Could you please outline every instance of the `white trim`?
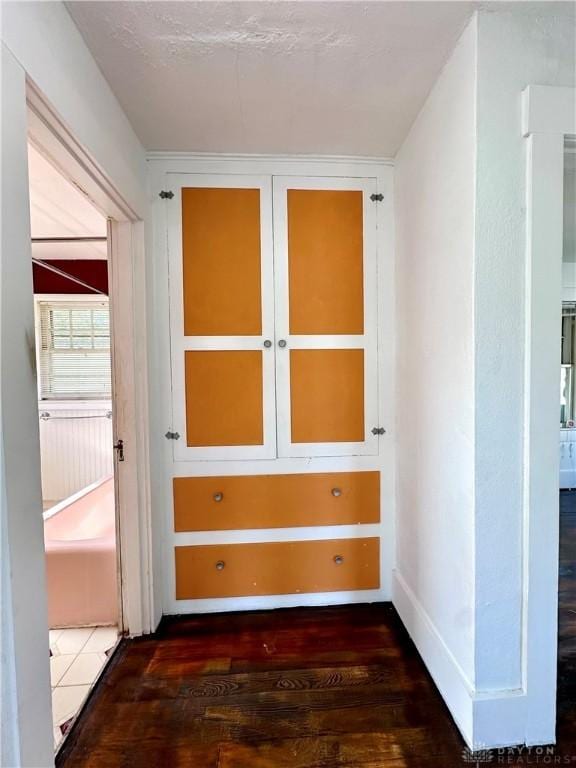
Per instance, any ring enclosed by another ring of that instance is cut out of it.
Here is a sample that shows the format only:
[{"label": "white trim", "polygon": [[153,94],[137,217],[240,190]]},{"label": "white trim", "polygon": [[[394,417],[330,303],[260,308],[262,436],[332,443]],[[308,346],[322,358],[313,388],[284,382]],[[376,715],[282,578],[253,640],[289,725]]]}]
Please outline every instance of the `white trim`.
[{"label": "white trim", "polygon": [[113,402],[109,399],[88,400],[84,399],[52,400],[39,400],[38,405],[39,411],[44,410],[51,411],[64,410],[93,411],[103,411],[107,412],[111,410]]},{"label": "white trim", "polygon": [[121,463],[115,454],[115,470],[122,584],[122,613],[125,630],[133,637],[155,630],[153,605],[151,533],[151,512],[149,496],[148,423],[148,397],[146,377],[138,374],[146,369],[146,346],[145,285],[143,263],[143,240],[141,234],[141,224],[111,221],[109,241],[110,304],[112,352],[114,442],[122,438],[125,446],[125,460]]},{"label": "white trim", "polygon": [[410,587],[399,572],[395,571],[393,575],[393,604],[416,647],[469,748],[475,750],[482,750],[488,743],[493,747],[524,743],[524,728],[528,699],[523,689],[495,690],[476,693],[473,682],[469,679],[447,646],[430,617]]},{"label": "white trim", "polygon": [[86,150],[76,139],[33,82],[27,78],[27,95],[29,139],[39,151],[103,213],[119,221],[138,221],[137,214]]},{"label": "white trim", "polygon": [[[226,460],[203,462],[196,461],[178,463],[173,466],[174,477],[228,476],[268,474],[272,471],[277,474],[360,471],[381,470],[381,462],[379,456],[341,456],[319,457],[280,457],[270,462],[256,459],[231,462]],[[381,476],[381,484],[388,479]]]},{"label": "white trim", "polygon": [[54,294],[34,293],[34,300],[36,304],[43,301],[50,302],[68,301],[73,302],[96,302],[109,301],[109,297],[107,295],[97,294],[75,294],[71,293],[63,294]]},{"label": "white trim", "polygon": [[[180,154],[147,153],[149,168],[154,169],[158,187],[154,187],[154,195],[164,188],[162,174],[166,173],[183,174],[187,173],[204,174],[229,174],[274,176],[279,175],[334,177],[350,178],[357,177],[363,178],[374,177],[379,178],[379,185],[387,176],[391,177],[392,161],[386,160],[338,157],[334,158],[326,158],[319,156],[301,157],[241,155]],[[392,196],[392,187],[387,192]]]},{"label": "white trim", "polygon": [[302,526],[287,528],[254,529],[187,532],[173,533],[171,539],[173,546],[220,544],[231,543],[287,542],[332,539],[343,539],[376,537],[380,535],[380,524],[353,524],[351,525],[314,526]]},{"label": "white trim", "polygon": [[440,692],[467,744],[471,747],[473,739],[473,721],[472,702],[473,684],[468,678],[449,649],[427,613],[412,590],[397,569],[393,574],[393,603],[402,621]]},{"label": "white trim", "polygon": [[293,167],[298,163],[305,163],[309,168],[313,164],[336,166],[342,165],[359,167],[364,165],[375,166],[394,166],[394,158],[367,156],[326,155],[307,154],[284,155],[249,153],[218,153],[163,151],[147,151],[147,157],[148,161],[160,161],[164,163],[168,161],[176,161],[180,166],[191,161],[199,168],[199,163],[240,163],[244,165],[258,163],[270,163],[276,170],[272,173],[278,173],[278,168],[282,163]]},{"label": "white trim", "polygon": [[527,158],[526,277],[526,307],[524,433],[523,606],[522,660],[523,684],[527,696],[524,729],[521,740],[529,745],[555,742],[558,567],[559,527],[558,512],[558,372],[560,368],[560,346],[551,342],[559,333],[562,295],[561,268],[562,261],[564,136],[576,133],[575,89],[529,86],[523,93],[523,134],[526,139]]},{"label": "white trim", "polygon": [[382,598],[380,590],[363,590],[359,591],[350,591],[315,593],[252,597],[216,598],[172,601],[166,605],[164,613],[168,615],[210,613],[263,610],[291,607],[309,607],[381,602]]}]

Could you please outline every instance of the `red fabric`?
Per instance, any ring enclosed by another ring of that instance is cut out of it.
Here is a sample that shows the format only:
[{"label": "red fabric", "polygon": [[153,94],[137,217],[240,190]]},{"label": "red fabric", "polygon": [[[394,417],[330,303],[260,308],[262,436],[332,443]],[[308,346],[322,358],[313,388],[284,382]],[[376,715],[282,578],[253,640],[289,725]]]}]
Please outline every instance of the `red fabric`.
[{"label": "red fabric", "polygon": [[[75,276],[108,295],[108,279],[107,262],[103,260],[51,260],[45,262]],[[94,292],[37,264],[33,264],[33,285],[35,294],[93,294]]]}]

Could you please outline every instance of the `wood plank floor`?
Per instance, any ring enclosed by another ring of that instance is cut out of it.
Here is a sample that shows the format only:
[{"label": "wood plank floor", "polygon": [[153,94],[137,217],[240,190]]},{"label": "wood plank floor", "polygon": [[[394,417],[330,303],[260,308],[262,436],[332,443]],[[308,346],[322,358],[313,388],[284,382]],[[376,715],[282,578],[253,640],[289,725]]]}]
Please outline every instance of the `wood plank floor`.
[{"label": "wood plank floor", "polygon": [[455,768],[459,766],[560,764],[576,766],[576,586],[573,569],[576,552],[576,494],[563,495],[560,595],[559,714],[558,741],[553,758],[526,753],[484,755],[484,761],[473,761],[391,604],[220,615],[165,620],[154,637],[127,642],[120,648],[56,761],[61,768],[344,768]]}]

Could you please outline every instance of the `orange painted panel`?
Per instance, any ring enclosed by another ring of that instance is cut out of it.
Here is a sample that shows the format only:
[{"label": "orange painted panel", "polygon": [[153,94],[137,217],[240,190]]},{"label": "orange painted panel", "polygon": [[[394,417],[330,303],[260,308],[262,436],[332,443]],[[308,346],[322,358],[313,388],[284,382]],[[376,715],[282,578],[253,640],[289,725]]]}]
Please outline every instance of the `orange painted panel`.
[{"label": "orange painted panel", "polygon": [[364,409],[364,351],[360,349],[301,349],[290,351],[291,431],[292,443],[360,442],[365,440]]},{"label": "orange painted panel", "polygon": [[363,200],[361,191],[323,190],[291,190],[287,190],[289,279],[289,321],[291,334],[362,334],[364,330],[363,272]]},{"label": "orange painted panel", "polygon": [[191,546],[175,547],[176,582],[176,599],[186,599],[288,594],[371,589],[379,589],[379,538],[356,539]]},{"label": "orange painted panel", "polygon": [[184,303],[184,335],[258,335],[262,334],[261,295],[260,189],[204,188],[183,188],[182,195],[183,299]]},{"label": "orange painted panel", "polygon": [[257,350],[228,350],[224,351],[186,351],[185,357],[186,421],[188,446],[218,446],[263,445],[263,402],[262,353]]},{"label": "orange painted panel", "polygon": [[360,472],[214,477],[180,477],[173,480],[175,531],[230,530],[306,526],[338,525],[380,522],[380,474],[376,471]]}]

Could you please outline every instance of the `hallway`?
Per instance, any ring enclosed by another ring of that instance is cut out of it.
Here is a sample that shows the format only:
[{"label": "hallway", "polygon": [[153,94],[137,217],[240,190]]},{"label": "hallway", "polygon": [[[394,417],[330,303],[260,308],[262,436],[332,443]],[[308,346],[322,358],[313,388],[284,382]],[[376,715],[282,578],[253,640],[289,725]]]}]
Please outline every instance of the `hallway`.
[{"label": "hallway", "polygon": [[[314,609],[301,609],[165,620],[155,638],[127,642],[117,654],[76,729],[60,754],[60,768],[131,766],[189,766],[193,768],[301,768],[339,766],[402,768],[446,768],[468,765],[473,761],[411,642],[389,604]],[[565,572],[562,583],[559,742],[553,755],[570,759],[576,754],[574,680],[575,649],[573,561],[576,541],[576,515],[563,504],[563,557]],[[527,750],[518,754],[493,755],[493,760],[506,759],[505,764],[526,764]]]},{"label": "hallway", "polygon": [[[463,744],[449,713],[390,603],[165,619],[155,637],[127,642],[119,649],[58,759],[59,768],[108,768],[119,766],[155,768],[329,768],[337,766],[375,768],[449,768],[477,764]],[[573,573],[576,556],[576,491],[561,493],[560,617],[558,743],[553,752],[541,754],[513,750],[500,755],[494,750],[478,755],[479,763],[515,765],[538,764],[576,764],[576,580]]]},{"label": "hallway", "polygon": [[[576,2],[315,1],[1,1],[2,156],[9,193],[2,195],[0,451],[0,711],[0,766],[7,768],[355,768],[396,768],[576,764],[576,219]],[[99,220],[87,227],[75,207],[49,190],[48,173],[58,176]],[[65,501],[102,480],[103,505],[91,494]],[[83,462],[85,442],[108,464]],[[79,616],[101,600],[110,614]]]}]

